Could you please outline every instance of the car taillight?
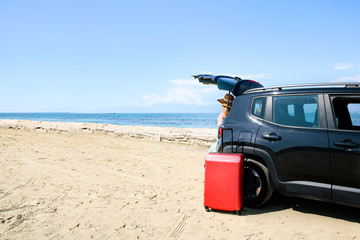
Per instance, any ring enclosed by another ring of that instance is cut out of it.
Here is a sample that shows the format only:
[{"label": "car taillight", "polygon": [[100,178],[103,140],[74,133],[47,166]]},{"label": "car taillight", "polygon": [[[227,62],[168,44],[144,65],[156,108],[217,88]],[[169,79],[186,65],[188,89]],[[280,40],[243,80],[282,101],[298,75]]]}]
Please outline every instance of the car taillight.
[{"label": "car taillight", "polygon": [[221,126],[218,131],[218,136],[220,137],[222,135],[223,129]]}]

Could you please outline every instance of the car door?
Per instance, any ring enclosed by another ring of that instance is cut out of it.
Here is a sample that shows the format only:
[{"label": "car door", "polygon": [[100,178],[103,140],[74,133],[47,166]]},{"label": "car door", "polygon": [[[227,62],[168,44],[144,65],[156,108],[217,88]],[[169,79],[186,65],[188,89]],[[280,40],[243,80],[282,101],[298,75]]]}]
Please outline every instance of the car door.
[{"label": "car door", "polygon": [[298,94],[296,95],[282,95],[272,96],[270,101],[272,114],[260,127],[256,139],[255,147],[262,148],[269,153],[273,161],[281,184],[285,192],[318,198],[331,198],[331,174],[329,150],[323,96],[322,94]]},{"label": "car door", "polygon": [[333,200],[355,204],[360,204],[360,95],[330,95],[328,98],[331,106],[329,117],[329,141],[331,157],[332,173],[332,179],[333,183],[332,190],[332,196]]}]

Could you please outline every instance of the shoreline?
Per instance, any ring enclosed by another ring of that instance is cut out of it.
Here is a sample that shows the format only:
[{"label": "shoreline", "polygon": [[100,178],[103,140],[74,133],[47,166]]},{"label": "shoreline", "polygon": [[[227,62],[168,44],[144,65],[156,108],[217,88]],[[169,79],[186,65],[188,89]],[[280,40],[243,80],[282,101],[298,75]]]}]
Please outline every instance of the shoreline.
[{"label": "shoreline", "polygon": [[31,120],[12,120],[0,119],[0,128],[31,131],[42,132],[69,133],[69,134],[86,133],[92,133],[109,135],[117,137],[125,137],[139,139],[149,139],[160,142],[172,142],[184,144],[194,144],[202,146],[210,146],[217,138],[217,129],[203,128],[185,128],[163,127],[137,126],[91,123],[67,122],[29,121]]}]

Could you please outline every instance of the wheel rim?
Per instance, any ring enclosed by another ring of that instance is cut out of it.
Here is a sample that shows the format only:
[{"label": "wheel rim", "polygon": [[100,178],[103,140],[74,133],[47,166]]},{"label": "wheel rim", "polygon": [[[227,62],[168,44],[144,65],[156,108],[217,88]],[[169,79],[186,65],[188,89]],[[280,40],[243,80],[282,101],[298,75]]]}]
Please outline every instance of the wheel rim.
[{"label": "wheel rim", "polygon": [[261,179],[257,171],[251,168],[247,167],[245,167],[244,170],[244,194],[245,198],[249,199],[253,199],[257,197],[260,194],[262,185]]}]

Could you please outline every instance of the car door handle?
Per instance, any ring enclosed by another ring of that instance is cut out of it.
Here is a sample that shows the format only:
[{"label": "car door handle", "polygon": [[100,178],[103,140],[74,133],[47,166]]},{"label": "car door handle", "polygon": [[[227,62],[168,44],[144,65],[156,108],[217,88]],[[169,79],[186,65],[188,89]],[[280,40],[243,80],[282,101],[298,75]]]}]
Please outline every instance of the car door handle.
[{"label": "car door handle", "polygon": [[262,136],[263,138],[268,140],[273,141],[281,140],[281,136],[276,135],[278,134],[272,133],[270,134],[266,134]]},{"label": "car door handle", "polygon": [[357,143],[355,143],[351,141],[346,140],[344,141],[338,141],[334,142],[334,145],[337,146],[345,148],[354,148],[359,147],[359,144]]}]

